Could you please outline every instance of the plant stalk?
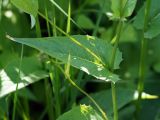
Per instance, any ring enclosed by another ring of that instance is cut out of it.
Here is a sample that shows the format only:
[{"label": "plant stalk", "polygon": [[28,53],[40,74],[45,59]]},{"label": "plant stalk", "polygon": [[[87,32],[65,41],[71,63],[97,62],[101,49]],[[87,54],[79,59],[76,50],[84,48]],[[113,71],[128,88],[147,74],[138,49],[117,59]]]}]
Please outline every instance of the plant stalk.
[{"label": "plant stalk", "polygon": [[[53,116],[54,113],[52,107],[52,103],[51,99],[52,99],[51,87],[49,82],[46,78],[45,80],[44,85],[45,86],[46,98],[47,109],[49,120],[53,120],[54,118],[54,114]],[[37,37],[42,37],[41,32],[41,30],[39,20],[37,15],[36,20],[36,33]],[[46,9],[46,13],[48,16],[47,9],[47,8],[45,8]],[[49,26],[47,26],[47,30],[49,30],[49,27],[48,29]],[[46,5],[44,6],[46,7]]]},{"label": "plant stalk", "polygon": [[[47,1],[44,1],[44,4],[45,8],[44,6],[45,11],[45,15],[48,19],[48,14],[47,5]],[[50,28],[49,23],[50,22],[46,21],[47,28],[48,36],[51,36]]]},{"label": "plant stalk", "polygon": [[[110,68],[112,73],[114,70],[114,65],[115,61],[116,53],[118,46],[118,45],[120,38],[121,33],[123,25],[123,23],[120,19],[118,26],[117,27],[117,31],[115,43],[112,51],[112,55],[110,63]],[[116,99],[116,88],[115,83],[112,82],[111,84],[112,94],[113,107],[114,115],[114,120],[118,120],[118,109]]]},{"label": "plant stalk", "polygon": [[76,88],[82,93],[88,97],[93,103],[97,108],[102,115],[104,119],[105,120],[109,120],[106,114],[98,104],[91,96],[77,85],[70,77],[70,75],[69,75],[59,66],[58,65],[59,68],[63,73],[66,77],[66,78],[70,83],[72,85]]},{"label": "plant stalk", "polygon": [[[18,81],[17,79],[16,90],[14,94],[13,107],[12,120],[15,120],[15,117],[17,104],[18,95],[17,97],[18,91]],[[24,45],[22,44],[21,52],[20,59],[19,69],[18,74],[21,81],[21,68],[23,56]]]},{"label": "plant stalk", "polygon": [[144,81],[145,77],[146,65],[146,59],[147,49],[148,39],[144,37],[144,33],[146,32],[148,24],[149,16],[150,8],[151,4],[151,0],[147,0],[145,10],[144,23],[143,32],[142,30],[143,34],[141,42],[141,49],[140,56],[139,71],[139,72],[138,89],[137,87],[138,91],[138,99],[136,105],[136,115],[138,118],[139,111],[140,113],[141,105],[140,107],[141,101],[141,99],[142,93],[144,89]]},{"label": "plant stalk", "polygon": [[96,22],[96,25],[92,35],[95,36],[96,36],[98,31],[101,20],[103,16],[103,14],[104,8],[106,3],[105,0],[103,0],[103,4],[101,10],[99,11],[98,18]]}]

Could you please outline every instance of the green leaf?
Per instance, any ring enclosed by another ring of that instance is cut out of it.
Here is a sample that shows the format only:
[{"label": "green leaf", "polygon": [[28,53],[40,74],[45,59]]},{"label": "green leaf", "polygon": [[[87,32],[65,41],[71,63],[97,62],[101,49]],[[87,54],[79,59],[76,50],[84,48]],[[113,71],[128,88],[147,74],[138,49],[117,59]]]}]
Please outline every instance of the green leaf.
[{"label": "green leaf", "polygon": [[157,15],[153,18],[152,19],[149,24],[148,30],[146,31],[144,35],[146,39],[147,38],[151,39],[159,35],[160,33],[160,26],[159,28],[160,24],[160,10],[158,15]]},{"label": "green leaf", "polygon": [[104,120],[91,106],[81,105],[79,106],[74,108],[60,116],[57,120]]},{"label": "green leaf", "polygon": [[118,18],[122,18],[129,17],[132,13],[136,5],[137,0],[111,0],[111,8],[113,13],[113,17]]},{"label": "green leaf", "polygon": [[[111,89],[107,90],[106,90],[91,94],[90,94],[102,108],[102,109],[106,111],[107,115],[111,116],[113,113],[112,100]],[[117,101],[118,109],[120,109],[126,105],[127,104],[134,100],[134,96],[135,90],[122,88],[118,87],[116,90],[117,96]],[[85,104],[89,104],[93,105],[92,104],[88,99],[89,98],[85,98],[83,99],[82,99],[81,103]]]},{"label": "green leaf", "polygon": [[91,20],[91,18],[90,20],[87,16],[83,15],[78,15],[77,22],[78,25],[82,28],[87,29],[91,29],[95,28],[95,26]]},{"label": "green leaf", "polygon": [[[117,75],[115,75],[108,70],[108,66],[112,55],[112,48],[111,44],[97,38],[92,37],[87,35],[88,36],[82,35],[72,36],[72,41],[70,38],[66,37],[58,37],[38,38],[9,38],[12,40],[16,42],[24,44],[37,49],[44,52],[45,53],[66,63],[67,63],[69,53],[71,56],[71,65],[101,80],[117,82],[115,81],[119,80],[119,79]],[[122,60],[122,56],[120,52],[118,51],[117,51],[115,63],[114,67],[115,69],[119,68],[119,65]]]},{"label": "green leaf", "polygon": [[89,5],[93,5],[91,6],[98,4],[101,8],[102,9],[103,9],[104,14],[106,12],[110,12],[111,10],[111,0],[90,0],[92,1],[87,1]]},{"label": "green leaf", "polygon": [[[137,32],[133,26],[132,24],[124,24],[124,29],[121,34],[120,42],[133,42],[133,43],[137,41],[138,40],[137,36]],[[131,34],[126,34],[126,33],[130,33]]]},{"label": "green leaf", "polygon": [[160,62],[156,63],[153,65],[154,70],[159,73],[160,73]]},{"label": "green leaf", "polygon": [[[146,39],[147,38],[151,39],[159,35],[160,33],[160,28],[159,30],[160,22],[160,6],[159,8],[160,1],[158,0],[152,0],[151,3],[150,13],[149,16],[148,27],[144,35]],[[135,18],[134,22],[134,26],[138,29],[143,29],[144,21],[145,7],[145,3],[139,11]]]},{"label": "green leaf", "polygon": [[34,16],[35,18],[37,16],[38,10],[38,0],[11,0],[11,1],[16,7],[25,12]]},{"label": "green leaf", "polygon": [[[70,38],[66,37],[58,37],[38,38],[9,38],[12,40],[19,43],[24,44],[37,49],[44,52],[45,53],[66,63],[67,63],[69,54],[71,55],[71,59],[70,64],[75,67],[97,78],[98,79],[102,80],[115,82],[119,80],[118,76],[111,73],[108,69],[109,64],[112,54],[112,48],[111,44],[97,38],[92,37],[87,35],[88,36],[82,35],[78,35]],[[118,50],[116,53],[116,57],[114,67],[115,69],[119,68],[119,65],[122,60],[122,56],[120,52]]]},{"label": "green leaf", "polygon": [[24,87],[41,79],[48,77],[48,74],[43,70],[42,69],[41,63],[34,57],[30,57],[32,58],[23,58],[21,68],[21,73],[19,77],[19,69],[20,59],[12,61],[11,63],[7,65],[4,69],[0,71],[0,97],[2,97],[10,93],[15,91],[16,90],[17,82],[18,84],[18,89],[20,89]]},{"label": "green leaf", "polygon": [[5,113],[7,113],[7,102],[6,98],[1,98],[0,101],[0,119],[4,119]]},{"label": "green leaf", "polygon": [[30,15],[31,23],[31,29],[35,26],[36,22],[36,20],[34,16],[32,15]]},{"label": "green leaf", "polygon": [[156,115],[155,120],[160,120],[160,109],[159,109]]},{"label": "green leaf", "polygon": [[37,102],[38,102],[38,100],[36,96],[32,93],[33,92],[28,89],[28,88],[24,88],[20,90],[19,89],[18,96],[24,97],[23,98]]}]

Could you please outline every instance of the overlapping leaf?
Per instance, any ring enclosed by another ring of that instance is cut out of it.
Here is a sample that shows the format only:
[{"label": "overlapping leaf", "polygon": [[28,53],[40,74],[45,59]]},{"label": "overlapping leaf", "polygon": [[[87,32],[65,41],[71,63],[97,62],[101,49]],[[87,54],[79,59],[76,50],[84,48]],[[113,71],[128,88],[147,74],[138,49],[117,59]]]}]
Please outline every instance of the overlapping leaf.
[{"label": "overlapping leaf", "polygon": [[16,7],[25,12],[34,16],[35,17],[36,17],[38,10],[38,0],[11,0],[11,1]]},{"label": "overlapping leaf", "polygon": [[[71,56],[71,62],[70,60],[71,65],[101,80],[116,82],[118,80],[119,80],[118,76],[110,72],[108,68],[110,60],[112,56],[112,46],[108,43],[100,39],[89,36],[82,35],[72,36],[72,41],[70,38],[66,37],[58,37],[38,38],[11,38],[13,41],[24,44],[37,49],[44,52],[45,53],[66,63],[67,63],[69,53]],[[122,59],[122,55],[121,54],[117,49],[116,56],[114,67],[115,69],[119,68],[119,65]]]},{"label": "overlapping leaf", "polygon": [[113,17],[118,18],[122,18],[129,17],[132,13],[135,7],[137,0],[122,0],[124,1],[120,0],[111,0],[112,5],[111,3],[111,8],[113,12]]},{"label": "overlapping leaf", "polygon": [[32,58],[25,58],[22,60],[21,71],[19,76],[19,69],[20,61],[19,59],[12,62],[8,65],[2,70],[0,72],[0,97],[2,97],[16,90],[17,83],[18,85],[18,89],[20,89],[30,84],[35,82],[48,76],[48,74],[40,67],[42,67],[39,61],[34,57],[30,57]]}]

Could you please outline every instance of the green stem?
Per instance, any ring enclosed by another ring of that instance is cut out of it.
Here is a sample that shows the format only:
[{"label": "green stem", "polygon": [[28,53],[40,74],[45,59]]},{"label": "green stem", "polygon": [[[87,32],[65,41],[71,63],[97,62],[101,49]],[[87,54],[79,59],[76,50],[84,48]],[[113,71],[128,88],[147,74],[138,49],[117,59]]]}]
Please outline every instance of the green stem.
[{"label": "green stem", "polygon": [[[56,0],[50,0],[50,1],[57,9],[61,11],[61,13],[62,13],[66,16],[68,17],[68,14],[54,1]],[[81,30],[85,35],[86,33],[75,21],[71,18],[70,18],[72,23],[78,27],[80,31]],[[60,19],[62,20],[60,22],[63,20],[65,19]],[[63,3],[62,2],[62,4],[63,4]],[[60,15],[61,15],[61,14],[60,13]],[[63,24],[63,23],[62,22],[62,24]],[[61,25],[60,24],[60,26],[61,26]]]},{"label": "green stem", "polygon": [[[88,52],[92,55],[97,59],[99,60],[97,61],[102,61],[98,58],[100,57],[96,57],[98,56],[96,55],[87,49],[85,47],[81,46],[82,45],[78,43],[77,40],[72,37],[67,33],[57,26],[52,23],[49,19],[45,17],[42,13],[38,12],[39,15],[45,19],[49,21],[48,22],[60,32],[67,36],[69,38],[74,42],[80,46],[81,47],[82,47]],[[88,96],[90,95],[81,89],[80,91],[83,93],[90,98],[90,99],[100,111],[103,115],[105,119],[105,120],[109,120],[108,119],[106,116],[106,115],[100,107],[95,101],[92,97],[91,99],[91,95],[90,97]],[[65,73],[60,66],[58,66],[60,69],[64,74],[65,76]],[[77,87],[76,85],[75,87]],[[78,87],[77,89],[79,89]]]},{"label": "green stem", "polygon": [[37,37],[41,37],[41,30],[39,20],[38,16],[37,14],[36,21],[36,33]]},{"label": "green stem", "polygon": [[45,92],[46,98],[46,103],[47,109],[49,120],[54,120],[54,113],[53,109],[52,96],[52,91],[51,93],[52,89],[51,91],[51,86],[48,80],[49,79],[45,79],[45,90],[46,94]]},{"label": "green stem", "polygon": [[98,29],[102,18],[105,5],[105,0],[103,0],[103,4],[101,10],[98,15],[98,17],[95,28],[92,35],[95,36],[97,35]]},{"label": "green stem", "polygon": [[66,29],[66,33],[70,33],[71,29],[71,5],[70,0],[69,0],[68,11],[67,26]]},{"label": "green stem", "polygon": [[55,96],[55,105],[56,119],[61,113],[61,105],[60,102],[61,104],[60,100],[61,102],[60,95],[60,84],[58,76],[57,77],[58,74],[56,69],[53,69],[53,65],[51,64],[50,63],[49,73],[52,85],[52,89]]},{"label": "green stem", "polygon": [[112,94],[112,100],[113,104],[112,102],[113,106],[114,116],[114,120],[118,120],[118,111],[116,99],[116,88],[115,83],[112,82],[111,84]]},{"label": "green stem", "polygon": [[[67,75],[70,73],[66,73],[61,67],[62,66],[57,65],[57,66],[66,77],[67,79],[71,84],[72,85],[85,95],[90,99],[100,112],[102,115],[104,119],[105,120],[109,120],[106,114],[98,104],[91,96],[77,85],[70,77],[70,75]],[[69,71],[69,70],[68,69],[68,71]]]},{"label": "green stem", "polygon": [[[54,119],[54,115],[52,114],[54,114],[52,106],[52,101],[51,100],[52,98],[51,87],[49,82],[46,78],[45,81],[45,85],[46,99],[47,108],[49,120],[53,120]],[[38,17],[37,15],[36,22],[36,33],[37,37],[41,37],[42,35],[41,36],[41,31]],[[48,30],[48,25],[47,28]]]},{"label": "green stem", "polygon": [[[45,9],[44,7],[45,11],[45,15],[48,19],[48,14],[47,5],[47,1],[44,1],[44,3]],[[49,23],[50,22],[46,21],[47,26],[48,36],[51,36],[50,28]]]},{"label": "green stem", "polygon": [[144,23],[143,32],[143,36],[141,42],[141,51],[140,56],[139,71],[139,72],[138,89],[137,87],[138,91],[138,98],[136,106],[136,112],[137,118],[140,111],[141,98],[144,87],[145,72],[146,68],[146,56],[147,50],[148,38],[147,40],[144,36],[144,34],[147,29],[148,24],[149,16],[151,1],[152,0],[147,0],[146,6],[145,9],[145,14]]},{"label": "green stem", "polygon": [[[12,119],[13,120],[15,120],[16,109],[17,105],[17,100],[18,88],[18,84],[19,80],[17,80],[16,89],[15,93],[14,94],[13,108]],[[21,72],[21,67],[23,56],[24,45],[22,44],[21,52],[20,61],[18,74],[21,81],[21,74],[20,76]]]},{"label": "green stem", "polygon": [[[115,61],[116,53],[118,46],[118,45],[120,38],[121,33],[123,25],[123,22],[121,21],[119,21],[119,23],[117,27],[117,31],[115,43],[112,51],[112,56],[110,62],[110,68],[113,73],[114,70],[114,65]],[[118,120],[118,108],[117,110],[118,106],[117,108],[116,95],[116,88],[115,83],[111,83],[112,95],[113,106],[114,116],[114,120]]]},{"label": "green stem", "polygon": [[[57,67],[53,65],[51,61],[53,60],[51,59],[50,58],[49,73],[52,86],[52,90],[55,97],[55,116],[56,118],[60,116],[61,114],[61,101],[60,90],[60,86],[61,84],[59,80],[58,71],[55,69],[53,69]],[[53,19],[53,23],[52,24],[56,26],[56,21],[55,12],[56,14],[55,9],[55,8],[53,5],[53,16],[55,16],[51,19]],[[52,28],[53,36],[57,36],[56,28],[52,26]],[[46,21],[49,25],[49,21],[47,20]],[[56,63],[54,64],[58,64],[60,63]],[[48,19],[48,18],[46,15],[47,19]],[[47,28],[49,26],[48,24]],[[57,61],[56,59],[55,61]]]},{"label": "green stem", "polygon": [[92,97],[86,92],[82,89],[74,82],[73,81],[70,77],[67,77],[68,81],[76,88],[90,99],[101,113],[104,119],[107,120],[108,120],[108,119],[105,113],[102,109]]},{"label": "green stem", "polygon": [[53,24],[52,28],[53,36],[57,36],[57,34],[56,27],[53,26],[56,26],[56,10],[54,6],[53,8],[53,16],[55,16],[51,19],[54,19],[51,21],[53,21],[52,25]]},{"label": "green stem", "polygon": [[98,61],[102,64],[105,65],[105,63],[100,59],[102,58],[99,58],[96,54],[86,47],[80,43],[73,37],[69,35],[69,34],[64,31],[59,27],[55,25],[55,27],[54,24],[51,22],[53,21],[51,21],[42,14],[43,13],[38,12],[38,13],[41,17],[45,19],[54,27],[58,30],[58,31],[66,36],[75,43],[84,49],[90,54]]}]

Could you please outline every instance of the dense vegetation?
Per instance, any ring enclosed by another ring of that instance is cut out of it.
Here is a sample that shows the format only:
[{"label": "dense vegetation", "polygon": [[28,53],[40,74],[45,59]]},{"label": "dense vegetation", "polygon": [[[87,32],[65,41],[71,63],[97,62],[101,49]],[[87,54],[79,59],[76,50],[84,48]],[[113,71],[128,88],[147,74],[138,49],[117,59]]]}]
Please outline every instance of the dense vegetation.
[{"label": "dense vegetation", "polygon": [[160,46],[160,0],[0,0],[0,120],[113,120],[160,120],[160,58],[159,54]]}]

